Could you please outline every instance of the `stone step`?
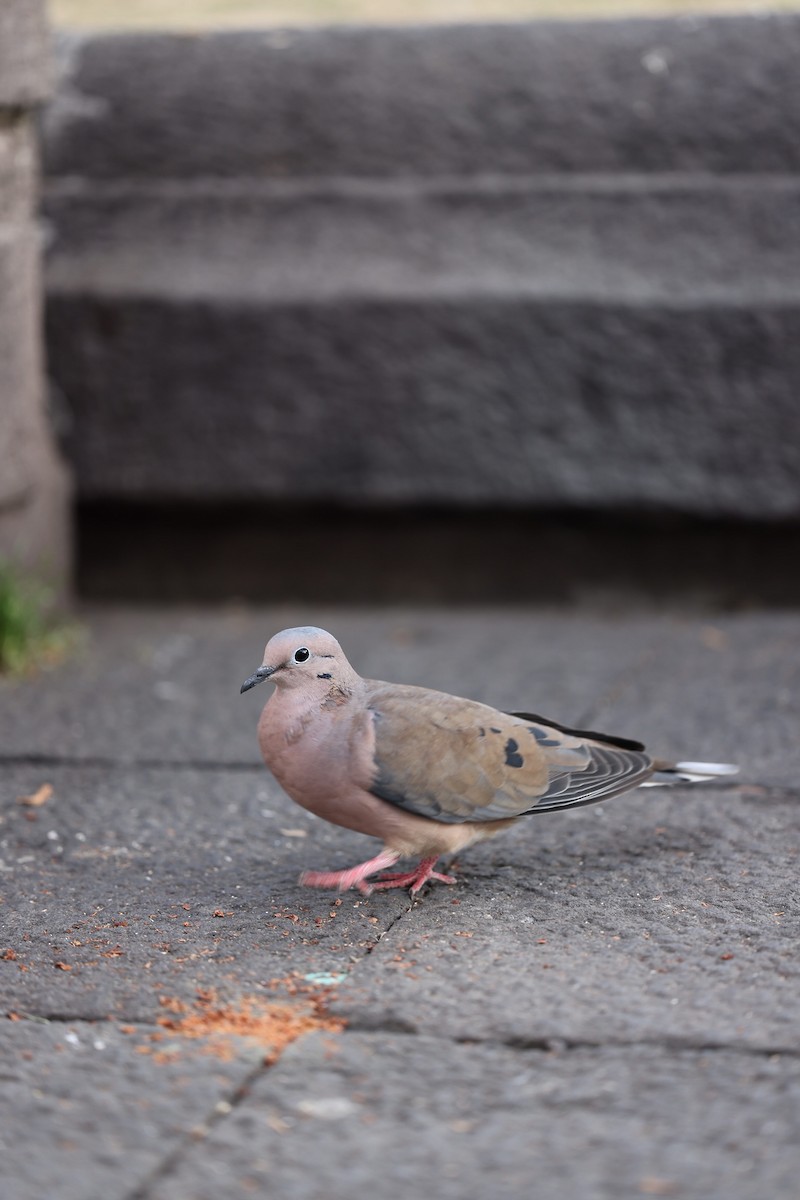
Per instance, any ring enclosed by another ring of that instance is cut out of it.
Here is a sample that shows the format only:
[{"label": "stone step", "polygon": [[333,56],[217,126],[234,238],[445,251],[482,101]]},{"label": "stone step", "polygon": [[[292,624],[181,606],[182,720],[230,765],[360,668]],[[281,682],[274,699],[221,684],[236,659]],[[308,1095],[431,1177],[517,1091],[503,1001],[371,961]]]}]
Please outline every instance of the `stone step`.
[{"label": "stone step", "polygon": [[46,121],[45,164],[50,177],[80,176],[94,179],[390,177],[395,178],[562,172],[795,172],[800,170],[800,22],[796,14],[762,14],[750,17],[557,22],[487,25],[266,30],[201,36],[156,34],[84,36],[62,39],[62,82]]},{"label": "stone step", "polygon": [[632,305],[499,297],[363,300],[255,306],[249,303],[62,295],[50,296],[47,322],[51,369],[73,415],[72,453],[83,498],[417,504],[575,506],[593,509],[648,508],[710,516],[789,517],[800,511],[800,451],[797,438],[797,382],[800,377],[800,303],[729,307]]},{"label": "stone step", "polygon": [[328,304],[338,299],[534,299],[611,303],[730,306],[800,302],[800,177],[760,176],[612,176],[415,181],[321,181],[301,183],[167,183],[136,187],[85,182],[50,186],[46,209],[52,232],[47,284],[51,297],[71,295],[249,304]]},{"label": "stone step", "polygon": [[46,118],[47,326],[50,370],[72,422],[70,445],[81,498],[87,502],[498,508],[679,513],[710,518],[785,519],[800,516],[800,449],[795,431],[800,362],[800,19],[784,18],[268,32],[192,38],[176,36],[100,37],[65,41],[60,92]]}]

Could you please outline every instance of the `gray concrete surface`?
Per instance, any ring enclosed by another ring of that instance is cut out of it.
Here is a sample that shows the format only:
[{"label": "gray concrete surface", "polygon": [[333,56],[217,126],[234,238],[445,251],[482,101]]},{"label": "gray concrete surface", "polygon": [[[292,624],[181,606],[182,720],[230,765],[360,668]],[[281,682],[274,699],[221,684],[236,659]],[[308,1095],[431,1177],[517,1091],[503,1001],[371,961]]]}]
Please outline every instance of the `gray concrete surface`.
[{"label": "gray concrete surface", "polygon": [[41,238],[35,215],[38,204],[38,161],[35,128],[37,110],[50,85],[50,50],[43,0],[5,0],[0,8],[0,561],[40,576],[62,591],[66,588],[71,561],[66,473],[56,451],[46,409],[42,351]]},{"label": "gray concrete surface", "polygon": [[373,511],[423,505],[688,514],[693,517],[796,521],[800,512],[800,458],[794,433],[799,337],[797,16],[431,28],[280,31],[207,36],[83,36],[62,42],[62,78],[45,120],[45,211],[49,226],[47,329],[50,368],[71,423],[68,443],[82,499],[95,503],[353,504]]},{"label": "gray concrete surface", "polygon": [[[318,1200],[381,1189],[457,1197],[677,1197],[793,1200],[800,1161],[800,1004],[798,1000],[800,805],[800,619],[795,613],[681,614],[568,612],[229,608],[225,610],[89,611],[81,650],[58,670],[0,686],[0,967],[4,1009],[0,1130],[5,1192],[14,1200],[162,1200],[262,1194]],[[343,866],[365,855],[373,843],[322,824],[290,803],[259,763],[253,730],[263,696],[237,693],[275,629],[311,619],[333,629],[363,673],[434,686],[646,738],[659,754],[739,760],[741,777],[709,788],[638,792],[594,807],[537,819],[461,857],[456,887],[431,889],[413,903],[405,894],[335,897],[296,885],[301,867]],[[310,988],[347,1026],[304,1033],[267,1067],[264,1041],[191,1039],[157,1024],[169,1002],[196,1008],[202,991],[235,1008],[249,995],[298,1007],[291,982]],[[38,808],[17,803],[46,782],[54,791]]]}]

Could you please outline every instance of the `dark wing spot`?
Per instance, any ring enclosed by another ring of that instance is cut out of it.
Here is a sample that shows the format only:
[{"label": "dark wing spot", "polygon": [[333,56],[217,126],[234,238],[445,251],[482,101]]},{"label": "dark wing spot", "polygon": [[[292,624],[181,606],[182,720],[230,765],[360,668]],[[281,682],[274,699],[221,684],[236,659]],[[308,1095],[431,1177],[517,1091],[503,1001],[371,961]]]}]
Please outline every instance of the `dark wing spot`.
[{"label": "dark wing spot", "polygon": [[330,680],[333,676],[329,673],[322,673],[317,675],[318,679]]},{"label": "dark wing spot", "polygon": [[519,747],[517,741],[510,737],[505,744],[505,762],[507,766],[517,768],[522,767],[524,763],[524,759],[518,752]]},{"label": "dark wing spot", "polygon": [[495,727],[490,727],[490,731],[494,733],[500,733],[503,731],[499,728]]},{"label": "dark wing spot", "polygon": [[557,746],[561,744],[557,739],[548,738],[547,731],[539,727],[534,726],[530,726],[529,730],[534,736],[538,744],[544,746]]},{"label": "dark wing spot", "polygon": [[485,737],[486,731],[484,727],[483,726],[479,726],[478,731],[478,736],[481,738]]}]

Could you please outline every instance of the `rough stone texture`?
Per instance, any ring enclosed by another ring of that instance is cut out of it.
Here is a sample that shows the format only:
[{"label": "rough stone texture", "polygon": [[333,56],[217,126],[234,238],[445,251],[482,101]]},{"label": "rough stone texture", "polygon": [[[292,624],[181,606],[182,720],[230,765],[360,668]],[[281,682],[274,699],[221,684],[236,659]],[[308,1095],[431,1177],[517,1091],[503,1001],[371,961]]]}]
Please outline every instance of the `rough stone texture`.
[{"label": "rough stone texture", "polygon": [[[745,794],[639,793],[620,806],[548,823],[530,821],[512,837],[463,856],[459,866],[472,885],[469,901],[439,905],[435,916],[411,914],[340,992],[339,1005],[357,1027],[446,1035],[459,1040],[483,1039],[488,1022],[492,1037],[511,1044],[636,1042],[699,1047],[734,1044],[763,1052],[800,1049],[794,995],[799,982],[795,955],[800,926],[793,899],[800,846],[796,817],[797,795],[777,796],[745,784]],[[489,978],[502,1003],[489,1016],[479,980]]]},{"label": "rough stone texture", "polygon": [[788,14],[735,19],[643,20],[427,27],[260,31],[206,36],[115,35],[69,40],[63,46],[67,74],[51,111],[46,163],[52,176],[87,176],[96,180],[207,177],[389,177],[627,171],[783,173],[800,167],[800,88],[795,67],[800,49],[800,21]]},{"label": "rough stone texture", "polygon": [[53,236],[48,268],[48,342],[53,374],[73,422],[69,444],[82,499],[97,503],[348,503],[364,509],[418,505],[690,514],[694,517],[797,521],[800,516],[800,452],[794,435],[800,337],[798,190],[800,95],[796,69],[800,18],[784,17],[379,30],[272,31],[254,35],[89,37],[64,41],[62,80],[46,121],[47,212]]},{"label": "rough stone texture", "polygon": [[[1,1021],[4,1195],[19,1200],[55,1195],[84,1200],[160,1200],[274,1193],[290,1200],[349,1197],[382,1188],[479,1200],[544,1198],[664,1195],[795,1200],[800,1081],[797,943],[799,619],[795,613],[728,616],[483,611],[229,611],[89,614],[87,642],[74,661],[37,678],[0,685],[0,876],[3,897],[0,963],[3,1009],[19,1019]],[[288,801],[256,760],[254,725],[261,696],[237,694],[272,631],[303,619],[332,626],[364,673],[423,683],[650,738],[659,751],[740,759],[742,776],[710,788],[640,791],[600,805],[531,821],[461,857],[456,887],[431,889],[413,904],[403,893],[336,897],[296,886],[301,866],[342,866],[358,859],[372,843],[313,819]],[[350,1023],[342,1034],[306,1034],[268,1068],[261,1044],[185,1039],[156,1025],[171,999],[192,1003],[201,988],[236,1006],[247,995],[288,998],[287,976],[316,990]],[[37,809],[15,802],[47,781],[54,793]]]},{"label": "rough stone texture", "polygon": [[52,583],[58,592],[65,590],[69,576],[71,558],[68,479],[55,447],[44,406],[41,346],[41,310],[38,235],[30,218],[0,228],[0,436],[0,559]]},{"label": "rough stone texture", "polygon": [[46,16],[46,0],[4,0],[0,9],[0,107],[25,108],[44,99],[50,89],[50,44]]},{"label": "rough stone texture", "polygon": [[4,1188],[10,1200],[39,1200],[47,1195],[63,1200],[124,1200],[137,1186],[145,1186],[166,1155],[179,1152],[192,1136],[200,1136],[206,1120],[213,1121],[215,1111],[224,1111],[257,1068],[252,1051],[240,1053],[232,1062],[188,1051],[176,1056],[163,1054],[160,1062],[142,1051],[153,1028],[126,1025],[127,1033],[111,1022],[55,1021],[49,1024],[24,1019],[3,1031],[3,1082],[6,1111],[0,1132],[4,1166]]},{"label": "rough stone texture", "polygon": [[[727,307],[602,304],[470,296],[438,301],[422,296],[402,304],[385,298],[283,307],[99,296],[51,294],[47,324],[51,361],[74,417],[71,445],[81,493],[86,499],[243,500],[358,503],[558,506],[623,511],[636,507],[708,516],[793,517],[800,515],[800,447],[795,436],[797,379],[800,375],[800,306]],[[152,409],[158,420],[141,420],[157,397],[169,397]]]},{"label": "rough stone texture", "polygon": [[36,147],[30,122],[6,114],[5,120],[0,121],[0,224],[8,226],[28,219],[36,199]]},{"label": "rough stone texture", "polygon": [[[400,609],[354,614],[350,609],[298,606],[252,612],[232,608],[217,615],[211,635],[207,616],[193,611],[129,611],[121,622],[117,609],[93,611],[86,643],[68,671],[53,673],[37,689],[38,720],[32,723],[24,705],[13,703],[25,686],[5,683],[0,753],[17,758],[91,759],[100,765],[119,762],[157,767],[180,762],[205,767],[258,767],[260,760],[254,730],[264,697],[256,692],[240,698],[238,685],[259,665],[265,643],[274,632],[287,626],[313,622],[334,632],[359,672],[367,677],[423,684],[510,709],[528,706],[568,723],[604,719],[597,698],[663,649],[666,657],[687,639],[704,654],[703,623],[640,616],[540,613],[534,623],[524,610],[502,612],[500,632],[480,614],[452,612],[445,622],[438,610]],[[780,644],[786,672],[797,670],[791,644]],[[728,658],[722,650],[719,657],[709,652],[712,680]],[[579,668],[564,671],[564,643]],[[750,656],[759,653],[754,644],[740,666],[746,678]],[[637,723],[626,713],[627,728]],[[789,618],[787,636],[795,629]]]},{"label": "rough stone texture", "polygon": [[[1,963],[5,1008],[50,1017],[103,1021],[108,1018],[152,1024],[163,1011],[162,996],[192,1001],[199,989],[213,990],[226,1000],[253,993],[268,997],[272,981],[298,974],[345,972],[372,949],[387,925],[408,907],[403,893],[379,904],[350,897],[340,907],[331,907],[336,895],[302,896],[295,881],[311,860],[358,860],[365,839],[322,826],[290,802],[262,768],[228,769],[49,767],[44,770],[57,799],[32,822],[12,807],[15,796],[25,793],[44,768],[16,767],[5,780],[4,870],[13,872],[24,896],[35,886],[58,898],[58,911],[21,905],[5,917],[3,937],[19,956],[13,964]],[[52,982],[57,970],[65,976],[54,1008]],[[70,970],[55,968],[63,960]]]},{"label": "rough stone texture", "polygon": [[294,1200],[345,1200],[355,1192],[370,1192],[379,1178],[412,1193],[426,1192],[434,1179],[436,1194],[451,1200],[489,1196],[513,1200],[534,1194],[544,1200],[573,1196],[604,1198],[650,1195],[747,1196],[764,1187],[777,1196],[791,1196],[798,1164],[794,1117],[800,1079],[797,1061],[752,1059],[735,1053],[669,1052],[660,1047],[567,1049],[516,1051],[479,1044],[457,1044],[435,1037],[407,1038],[382,1034],[332,1040],[318,1037],[292,1048],[274,1073],[257,1080],[247,1105],[216,1127],[194,1157],[186,1158],[153,1187],[153,1200],[213,1200],[223,1186],[237,1197],[273,1188]]},{"label": "rough stone texture", "polygon": [[0,243],[0,383],[3,397],[3,421],[0,429],[0,504],[5,508],[25,501],[36,477],[32,457],[38,450],[38,440],[31,426],[41,380],[39,349],[34,321],[38,308],[32,285],[38,277],[36,266],[36,249],[33,231],[26,223],[6,232]]},{"label": "rough stone texture", "polygon": [[30,0],[9,0],[0,10],[0,559],[45,578],[62,591],[68,579],[70,558],[67,479],[55,452],[45,408],[41,347],[41,320],[40,239],[34,215],[37,192],[33,105],[43,98],[49,81],[44,5]]}]

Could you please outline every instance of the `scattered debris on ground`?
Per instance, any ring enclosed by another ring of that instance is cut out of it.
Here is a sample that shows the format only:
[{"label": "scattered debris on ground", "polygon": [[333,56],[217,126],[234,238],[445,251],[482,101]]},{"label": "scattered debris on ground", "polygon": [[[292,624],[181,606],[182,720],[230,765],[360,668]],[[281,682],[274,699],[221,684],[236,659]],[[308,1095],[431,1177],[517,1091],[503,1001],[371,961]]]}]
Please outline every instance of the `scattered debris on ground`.
[{"label": "scattered debris on ground", "polygon": [[[199,991],[194,1005],[170,996],[159,997],[165,1012],[157,1020],[160,1030],[148,1035],[148,1041],[139,1046],[139,1052],[152,1055],[156,1061],[168,1061],[179,1053],[175,1047],[156,1046],[169,1035],[192,1039],[207,1039],[202,1051],[227,1061],[235,1056],[237,1039],[247,1039],[264,1049],[264,1065],[275,1063],[286,1047],[305,1033],[323,1030],[333,1033],[343,1031],[346,1021],[329,1014],[328,1009],[332,996],[330,988],[316,989],[290,979],[272,981],[275,990],[282,989],[289,993],[290,1000],[268,1002],[256,996],[244,996],[233,1002],[224,1002],[213,990]],[[121,1027],[124,1032],[133,1031],[135,1027]]]}]

